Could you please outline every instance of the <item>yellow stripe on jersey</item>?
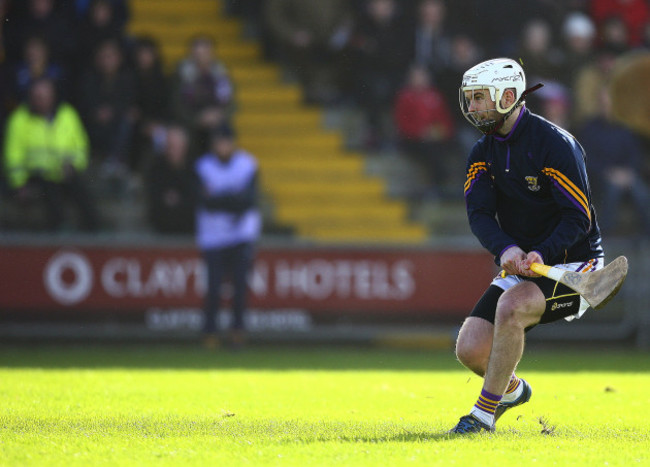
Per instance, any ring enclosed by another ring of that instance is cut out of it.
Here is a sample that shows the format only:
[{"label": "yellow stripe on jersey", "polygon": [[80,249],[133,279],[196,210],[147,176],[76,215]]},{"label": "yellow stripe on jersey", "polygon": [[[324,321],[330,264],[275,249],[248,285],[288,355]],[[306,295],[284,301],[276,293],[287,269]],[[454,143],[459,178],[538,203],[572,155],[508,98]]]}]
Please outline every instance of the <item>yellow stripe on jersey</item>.
[{"label": "yellow stripe on jersey", "polygon": [[591,222],[591,215],[588,203],[587,198],[583,192],[563,174],[555,169],[551,168],[542,168],[542,173],[554,179],[581,205],[585,213]]},{"label": "yellow stripe on jersey", "polygon": [[551,168],[545,168],[546,171],[551,172],[555,174],[574,190],[579,197],[583,200],[585,205],[589,204],[587,198],[585,195],[572,181],[559,171],[555,169]]},{"label": "yellow stripe on jersey", "polygon": [[467,179],[464,185],[464,192],[467,192],[471,186],[473,181],[477,178],[480,172],[487,172],[487,167],[485,162],[476,162],[469,167],[467,174]]}]

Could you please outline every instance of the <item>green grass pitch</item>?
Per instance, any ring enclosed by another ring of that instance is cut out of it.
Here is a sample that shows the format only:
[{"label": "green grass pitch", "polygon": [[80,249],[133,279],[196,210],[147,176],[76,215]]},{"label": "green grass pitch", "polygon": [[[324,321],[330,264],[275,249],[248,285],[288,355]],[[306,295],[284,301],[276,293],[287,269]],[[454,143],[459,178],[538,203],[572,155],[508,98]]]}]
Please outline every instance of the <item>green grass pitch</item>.
[{"label": "green grass pitch", "polygon": [[459,366],[450,351],[382,350],[363,348],[301,348],[255,347],[237,353],[211,352],[187,346],[23,346],[0,348],[0,465],[328,465],[392,466],[397,465],[650,465],[650,359],[647,355],[601,348],[588,351],[544,351],[529,347],[518,372],[534,386],[531,402],[504,415],[493,434],[459,438],[444,434],[472,407],[482,382]]}]

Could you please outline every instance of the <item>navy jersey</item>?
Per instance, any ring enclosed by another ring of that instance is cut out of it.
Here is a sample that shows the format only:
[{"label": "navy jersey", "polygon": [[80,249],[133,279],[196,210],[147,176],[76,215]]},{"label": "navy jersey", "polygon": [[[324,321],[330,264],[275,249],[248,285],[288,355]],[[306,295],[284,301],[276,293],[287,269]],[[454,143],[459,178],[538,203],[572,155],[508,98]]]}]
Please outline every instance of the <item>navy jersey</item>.
[{"label": "navy jersey", "polygon": [[603,256],[600,233],[591,201],[591,195],[586,171],[584,150],[571,134],[523,107],[514,127],[507,136],[492,135],[482,137],[472,149],[467,166],[467,177],[464,189],[468,216],[471,229],[483,246],[493,254],[498,265],[501,254],[509,247],[515,245],[527,252],[538,251],[547,265],[583,261]]}]

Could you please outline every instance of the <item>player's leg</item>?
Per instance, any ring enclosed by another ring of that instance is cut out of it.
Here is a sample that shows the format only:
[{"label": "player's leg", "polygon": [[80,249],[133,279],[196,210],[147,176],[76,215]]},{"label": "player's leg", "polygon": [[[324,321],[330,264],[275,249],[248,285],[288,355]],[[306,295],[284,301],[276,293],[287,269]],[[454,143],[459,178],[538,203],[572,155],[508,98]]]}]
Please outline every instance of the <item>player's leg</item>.
[{"label": "player's leg", "polygon": [[546,300],[543,292],[534,282],[524,281],[511,287],[500,296],[496,308],[492,344],[487,366],[483,389],[479,398],[469,415],[461,418],[460,423],[451,431],[457,433],[476,432],[486,430],[493,430],[495,419],[495,412],[506,390],[515,385],[520,393],[523,388],[514,374],[515,369],[523,353],[525,332],[528,327],[537,324],[545,310]]},{"label": "player's leg", "polygon": [[467,368],[483,378],[485,374],[492,346],[494,327],[493,323],[483,318],[473,316],[469,316],[465,321],[460,329],[456,343],[456,355],[459,361]]},{"label": "player's leg", "polygon": [[[456,354],[459,361],[466,367],[481,377],[485,375],[488,360],[491,350],[495,316],[498,300],[507,287],[494,285],[494,281],[477,302],[469,316],[462,325],[457,338],[456,347]],[[511,285],[517,283],[511,280]],[[495,281],[501,279],[496,277]]]},{"label": "player's leg", "polygon": [[492,349],[485,378],[484,389],[497,394],[503,394],[507,387],[511,376],[523,353],[525,329],[538,323],[545,310],[546,302],[544,295],[537,285],[529,281],[525,281],[510,289],[503,294],[499,300],[496,312]]},{"label": "player's leg", "polygon": [[[506,279],[499,277],[494,280],[500,285],[492,284],[477,303],[472,311],[471,315],[464,322],[459,332],[456,344],[456,354],[459,361],[466,367],[481,377],[485,375],[488,361],[492,346],[495,315],[498,301],[504,290],[515,285],[521,281],[511,278]],[[520,388],[520,379],[513,373],[508,387],[504,396],[504,400],[509,403],[516,401],[522,393],[523,388]]]}]

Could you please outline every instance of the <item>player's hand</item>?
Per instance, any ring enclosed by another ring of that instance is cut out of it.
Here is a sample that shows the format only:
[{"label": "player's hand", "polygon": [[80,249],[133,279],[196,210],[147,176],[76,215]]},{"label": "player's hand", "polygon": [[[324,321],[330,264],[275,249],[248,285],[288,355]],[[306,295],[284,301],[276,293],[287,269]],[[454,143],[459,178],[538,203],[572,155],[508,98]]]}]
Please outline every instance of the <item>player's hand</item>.
[{"label": "player's hand", "polygon": [[520,248],[517,246],[513,246],[504,251],[500,259],[500,263],[501,267],[505,270],[507,274],[512,275],[516,275],[520,274],[520,266],[527,257],[526,253]]},{"label": "player's hand", "polygon": [[520,275],[531,277],[539,277],[541,276],[530,269],[530,264],[535,263],[544,264],[543,258],[541,256],[538,252],[532,251],[527,254],[525,259],[521,262],[520,267]]}]

